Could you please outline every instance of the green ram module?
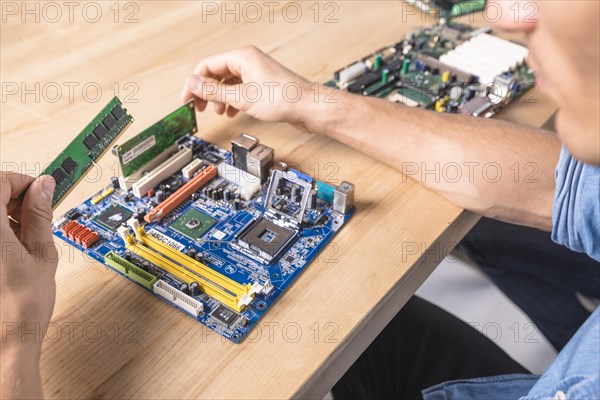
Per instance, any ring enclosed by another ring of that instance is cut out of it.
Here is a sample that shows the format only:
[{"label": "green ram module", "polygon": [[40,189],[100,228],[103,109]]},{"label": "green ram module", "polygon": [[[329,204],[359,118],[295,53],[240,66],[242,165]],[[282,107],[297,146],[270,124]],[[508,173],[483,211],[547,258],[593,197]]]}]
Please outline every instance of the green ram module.
[{"label": "green ram module", "polygon": [[115,96],[102,110],[56,158],[43,170],[42,175],[51,175],[57,183],[52,201],[52,207],[55,208],[64,198],[80,181],[96,161],[98,161],[112,145],[117,138],[127,129],[134,120],[122,106],[121,101]]},{"label": "green ram module", "polygon": [[157,156],[170,147],[179,139],[188,134],[192,134],[197,132],[196,119],[193,99],[191,101],[182,106],[166,117],[123,144],[115,148],[124,177],[130,176],[142,168]]}]

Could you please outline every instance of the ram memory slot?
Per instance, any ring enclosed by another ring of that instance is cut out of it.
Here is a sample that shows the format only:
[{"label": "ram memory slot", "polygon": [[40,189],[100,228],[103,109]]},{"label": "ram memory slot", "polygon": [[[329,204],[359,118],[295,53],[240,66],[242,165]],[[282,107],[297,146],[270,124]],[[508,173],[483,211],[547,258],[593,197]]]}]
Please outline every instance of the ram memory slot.
[{"label": "ram memory slot", "polygon": [[200,290],[236,311],[242,311],[246,305],[240,304],[240,296],[230,293],[204,278],[178,265],[166,257],[156,252],[151,250],[144,245],[135,241],[134,237],[131,235],[126,238],[126,248],[130,251],[152,263],[164,270],[183,282],[190,284],[195,281],[200,285]]},{"label": "ram memory slot", "polygon": [[121,101],[115,96],[102,110],[57,157],[45,168],[41,175],[50,175],[54,178],[56,185],[52,201],[52,206],[54,209],[79,182],[93,165],[101,158],[114,142],[130,125],[134,120],[122,106]]},{"label": "ram memory slot", "polygon": [[105,263],[128,277],[134,281],[144,286],[150,290],[156,282],[158,278],[149,273],[111,251],[105,255]]},{"label": "ram memory slot", "polygon": [[232,293],[240,297],[249,293],[251,288],[251,284],[241,284],[221,274],[200,262],[169,246],[151,235],[149,235],[145,232],[144,228],[140,226],[137,230],[137,239],[147,246],[157,251],[190,270]]}]

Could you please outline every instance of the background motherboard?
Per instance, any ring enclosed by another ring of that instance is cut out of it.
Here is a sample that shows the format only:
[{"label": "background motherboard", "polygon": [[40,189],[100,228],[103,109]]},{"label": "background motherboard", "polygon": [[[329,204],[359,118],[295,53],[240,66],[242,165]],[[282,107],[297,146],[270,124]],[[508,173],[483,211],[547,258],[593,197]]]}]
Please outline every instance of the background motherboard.
[{"label": "background motherboard", "polygon": [[486,117],[491,117],[503,107],[520,96],[535,84],[535,76],[525,62],[528,52],[527,47],[492,35],[489,28],[473,28],[466,25],[450,23],[441,23],[432,27],[420,29],[394,45],[385,47],[338,71],[326,85],[366,96],[372,96],[407,105],[444,112]]},{"label": "background motherboard", "polygon": [[112,178],[110,184],[82,204],[70,210],[54,222],[55,235],[160,297],[233,342],[239,342],[273,303],[346,222],[354,211],[354,186],[346,181],[334,187],[288,167],[282,162],[274,162],[274,150],[248,134],[241,134],[232,141],[232,153],[192,135],[196,130],[194,106],[191,101],[127,142],[112,148],[128,175]]}]

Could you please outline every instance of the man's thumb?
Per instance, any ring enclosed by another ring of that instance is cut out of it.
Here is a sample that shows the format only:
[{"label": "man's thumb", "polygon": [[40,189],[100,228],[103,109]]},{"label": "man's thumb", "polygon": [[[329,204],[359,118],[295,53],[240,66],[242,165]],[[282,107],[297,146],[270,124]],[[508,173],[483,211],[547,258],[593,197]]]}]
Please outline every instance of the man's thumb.
[{"label": "man's thumb", "polygon": [[53,245],[52,231],[51,227],[52,221],[52,199],[55,187],[55,182],[53,178],[49,176],[42,176],[34,181],[27,190],[22,206],[21,213],[21,241],[28,250],[33,253],[44,252],[47,245]]},{"label": "man's thumb", "polygon": [[192,75],[187,78],[186,85],[188,90],[201,99],[209,101],[227,104],[239,109],[242,105],[242,90],[241,85],[237,84],[232,85],[224,83],[208,77],[201,77],[196,75]]}]

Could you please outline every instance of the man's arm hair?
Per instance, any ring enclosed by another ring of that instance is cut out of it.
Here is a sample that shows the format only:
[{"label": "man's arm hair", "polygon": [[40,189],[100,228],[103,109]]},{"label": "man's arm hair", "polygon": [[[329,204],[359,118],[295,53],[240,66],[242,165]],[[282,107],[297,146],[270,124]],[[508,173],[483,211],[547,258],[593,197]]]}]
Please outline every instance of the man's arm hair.
[{"label": "man's arm hair", "polygon": [[328,88],[321,94],[331,100],[314,102],[307,113],[306,124],[311,131],[324,133],[380,160],[401,171],[461,207],[485,216],[508,222],[549,230],[552,226],[551,212],[555,185],[554,173],[560,152],[560,143],[554,134],[543,130],[507,122],[454,114],[440,113],[405,106],[378,99],[359,96],[344,92],[330,93]]}]

